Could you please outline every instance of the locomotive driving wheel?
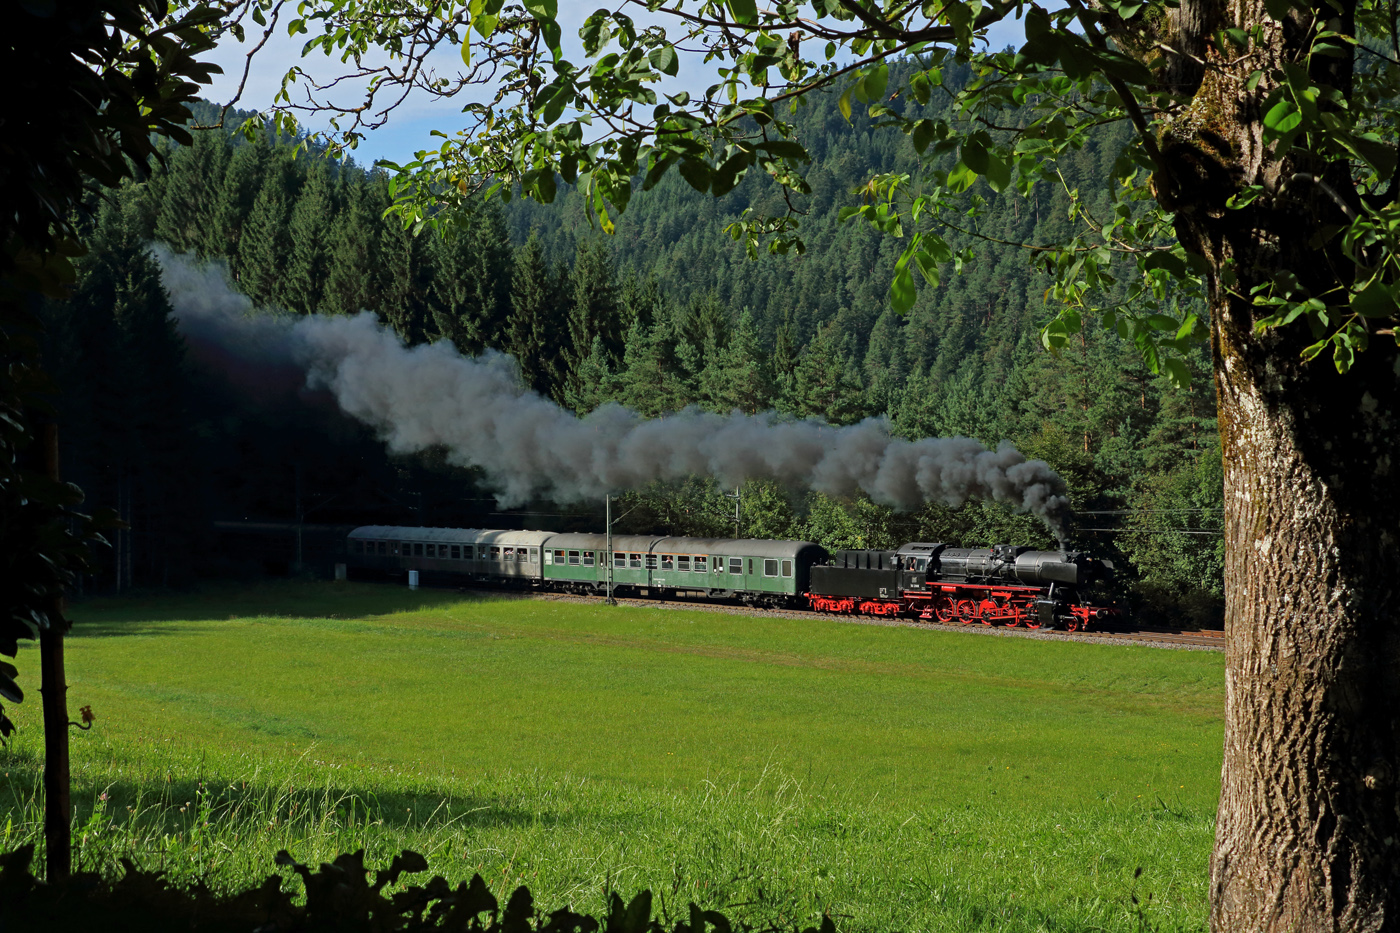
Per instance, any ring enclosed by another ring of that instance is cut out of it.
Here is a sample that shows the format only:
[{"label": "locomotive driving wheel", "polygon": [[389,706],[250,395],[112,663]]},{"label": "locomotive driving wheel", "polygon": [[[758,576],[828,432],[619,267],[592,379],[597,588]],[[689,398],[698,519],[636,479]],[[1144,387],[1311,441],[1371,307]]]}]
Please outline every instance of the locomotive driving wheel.
[{"label": "locomotive driving wheel", "polygon": [[956,615],[955,607],[951,600],[943,599],[937,603],[934,611],[937,619],[942,623],[948,623],[952,622]]},{"label": "locomotive driving wheel", "polygon": [[956,600],[956,611],[958,619],[964,626],[970,624],[976,619],[978,612],[978,607],[975,601],[968,599]]},{"label": "locomotive driving wheel", "polygon": [[993,599],[984,599],[978,604],[977,611],[977,615],[984,626],[992,626],[995,622],[1001,613],[1001,608]]}]

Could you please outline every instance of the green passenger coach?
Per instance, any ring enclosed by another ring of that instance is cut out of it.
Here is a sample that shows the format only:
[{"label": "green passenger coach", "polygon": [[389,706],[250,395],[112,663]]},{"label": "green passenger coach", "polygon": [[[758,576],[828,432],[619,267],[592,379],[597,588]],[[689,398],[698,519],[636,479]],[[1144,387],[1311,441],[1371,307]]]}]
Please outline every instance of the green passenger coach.
[{"label": "green passenger coach", "polygon": [[558,534],[548,532],[367,526],[353,530],[347,540],[348,566],[358,574],[398,576],[417,569],[424,584],[474,581],[582,593],[603,593],[610,584],[619,595],[696,595],[770,606],[796,605],[810,584],[810,567],[827,559],[826,551],[812,542],[618,535]]}]

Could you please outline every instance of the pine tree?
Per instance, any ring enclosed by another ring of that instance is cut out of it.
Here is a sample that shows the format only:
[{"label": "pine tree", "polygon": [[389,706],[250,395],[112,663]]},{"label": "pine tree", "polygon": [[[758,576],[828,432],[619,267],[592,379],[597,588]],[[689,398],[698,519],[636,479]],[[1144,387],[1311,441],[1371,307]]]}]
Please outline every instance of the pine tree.
[{"label": "pine tree", "polygon": [[698,394],[694,384],[694,374],[687,364],[695,353],[686,351],[690,346],[678,338],[674,317],[668,316],[657,320],[649,329],[636,322],[629,332],[621,371],[617,376],[615,397],[619,402],[650,418],[680,410],[695,402]]},{"label": "pine tree", "polygon": [[737,327],[726,346],[721,350],[716,350],[701,376],[701,391],[708,407],[715,411],[726,412],[737,409],[748,414],[755,414],[770,407],[773,399],[774,387],[766,356],[763,351],[750,313],[746,308],[741,314]]},{"label": "pine tree", "polygon": [[220,246],[215,225],[217,201],[230,155],[225,135],[219,131],[208,130],[195,132],[193,145],[178,148],[171,161],[163,202],[157,216],[155,232],[156,238],[180,253],[193,252],[201,258],[206,258]]},{"label": "pine tree", "polygon": [[426,237],[416,236],[395,220],[378,225],[374,282],[377,299],[375,311],[410,344],[428,343],[434,329],[429,308],[429,297],[434,270],[429,254],[430,247]]},{"label": "pine tree", "polygon": [[291,250],[280,286],[280,305],[301,314],[315,314],[321,309],[329,268],[328,234],[333,222],[335,210],[332,179],[325,161],[317,158],[309,168],[306,180],[291,212],[288,227]]},{"label": "pine tree", "polygon": [[510,310],[511,248],[502,213],[497,202],[491,201],[471,212],[466,221],[443,237],[432,240],[432,250],[435,266],[431,297],[431,311],[438,333],[451,341],[464,353],[475,354],[487,347],[500,347]]},{"label": "pine tree", "polygon": [[867,385],[867,409],[873,412],[883,412],[893,417],[901,402],[908,375],[902,319],[887,310],[879,319],[872,330],[864,361],[864,374]]},{"label": "pine tree", "polygon": [[805,349],[794,371],[790,390],[787,397],[789,410],[800,416],[822,418],[834,424],[854,423],[866,414],[864,393],[853,366],[847,340],[843,339],[833,322],[821,327]]},{"label": "pine tree", "polygon": [[243,228],[253,209],[262,181],[264,169],[269,157],[269,146],[261,134],[256,141],[235,146],[219,189],[213,222],[215,237],[210,249],[212,255],[225,257],[232,273],[237,277],[241,269],[239,258]]},{"label": "pine tree", "polygon": [[616,380],[603,346],[602,336],[595,337],[592,351],[575,370],[575,387],[566,390],[565,405],[579,414],[586,414],[608,401],[613,401],[616,388]]},{"label": "pine tree", "polygon": [[607,359],[615,362],[621,354],[622,344],[618,304],[612,280],[612,261],[609,248],[603,240],[595,238],[580,242],[572,272],[572,303],[569,316],[570,364],[575,371],[591,353],[595,338],[601,338],[603,351]]},{"label": "pine tree", "polygon": [[375,226],[382,221],[371,209],[369,202],[371,194],[360,172],[348,172],[343,174],[343,208],[335,214],[329,233],[326,283],[321,305],[322,313],[353,314],[372,307],[370,292],[371,271],[374,267]]},{"label": "pine tree", "polygon": [[116,533],[112,558],[113,579],[129,586],[135,577],[164,584],[170,561],[188,553],[189,511],[195,507],[186,466],[191,432],[185,409],[184,345],[175,328],[169,299],[161,282],[161,269],[147,248],[132,192],[125,192],[102,205],[90,242],[90,253],[78,264],[79,277],[70,300],[50,312],[66,320],[68,364],[82,376],[67,385],[62,405],[65,418],[73,429],[66,441],[75,449],[67,464],[67,475],[85,485],[91,507],[106,505],[118,509],[131,528]]},{"label": "pine tree", "polygon": [[272,306],[280,293],[283,274],[290,248],[288,225],[290,203],[283,171],[267,171],[252,210],[240,237],[238,280],[241,290],[260,306]]},{"label": "pine tree", "polygon": [[551,272],[538,236],[532,233],[525,245],[514,253],[511,283],[511,314],[505,329],[504,347],[518,362],[524,383],[542,394],[551,395],[560,381],[560,351],[565,322],[559,310],[556,279]]}]

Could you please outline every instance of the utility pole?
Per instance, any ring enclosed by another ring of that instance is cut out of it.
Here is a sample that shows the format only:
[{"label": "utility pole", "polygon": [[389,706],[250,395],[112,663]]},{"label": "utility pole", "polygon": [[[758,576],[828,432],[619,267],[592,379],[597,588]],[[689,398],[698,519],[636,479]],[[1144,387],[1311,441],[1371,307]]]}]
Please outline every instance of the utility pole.
[{"label": "utility pole", "polygon": [[725,496],[735,501],[735,511],[733,520],[735,527],[735,539],[740,538],[741,520],[741,486],[736,486],[734,493],[730,494],[726,493]]},{"label": "utility pole", "polygon": [[613,572],[614,558],[612,533],[611,497],[609,494],[606,498],[606,544],[607,548],[606,557],[607,572],[606,577],[606,605],[614,606],[618,604],[613,596],[614,580]]}]

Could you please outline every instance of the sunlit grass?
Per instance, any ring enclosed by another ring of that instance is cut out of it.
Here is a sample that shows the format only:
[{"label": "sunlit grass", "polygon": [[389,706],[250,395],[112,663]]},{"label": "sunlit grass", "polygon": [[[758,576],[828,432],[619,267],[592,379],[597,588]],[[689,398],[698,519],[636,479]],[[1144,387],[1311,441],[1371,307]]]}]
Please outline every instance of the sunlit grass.
[{"label": "sunlit grass", "polygon": [[[829,908],[848,929],[1136,929],[1143,918],[1159,929],[1204,928],[1205,872],[1220,765],[1221,658],[1214,654],[1026,640],[664,609],[621,609],[363,585],[283,584],[80,605],[68,654],[71,706],[92,704],[99,721],[73,741],[80,860],[110,870],[119,855],[225,886],[262,877],[279,847],[311,862],[362,846],[379,862],[405,846],[427,854],[434,870],[455,881],[479,870],[497,889],[527,882],[543,905],[598,909],[604,890],[655,889],[673,910],[692,899],[748,918],[809,920]],[[38,835],[37,704],[25,704],[0,789],[5,848]],[[1130,900],[1136,867],[1147,913],[1140,918]],[[37,658],[26,651],[19,660],[27,676]]]}]

